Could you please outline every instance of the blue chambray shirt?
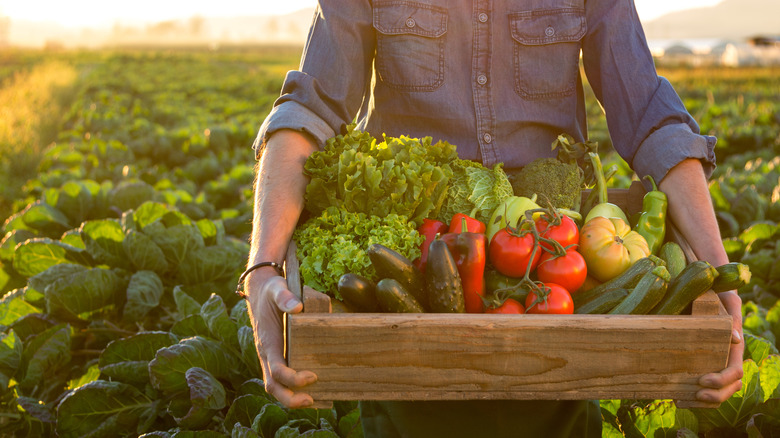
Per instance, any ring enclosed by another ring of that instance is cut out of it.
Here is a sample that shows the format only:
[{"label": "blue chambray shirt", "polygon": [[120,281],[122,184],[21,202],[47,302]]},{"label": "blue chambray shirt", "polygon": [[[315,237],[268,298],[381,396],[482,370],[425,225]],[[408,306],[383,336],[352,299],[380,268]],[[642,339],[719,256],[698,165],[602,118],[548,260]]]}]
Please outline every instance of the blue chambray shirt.
[{"label": "blue chambray shirt", "polygon": [[320,0],[298,70],[287,73],[281,95],[261,127],[254,148],[259,153],[269,135],[282,127],[310,133],[322,146],[326,139],[343,132],[344,126],[357,118],[359,128],[375,135],[430,137],[457,145],[459,157],[479,161],[488,166],[501,162],[508,168],[520,167],[539,157],[552,156],[551,143],[560,133],[568,133],[581,142],[587,138],[586,109],[579,63],[581,53],[586,76],[604,109],[613,146],[640,177],[650,174],[659,182],[674,165],[687,158],[700,158],[708,177],[715,166],[714,137],[699,135],[699,128],[668,81],[657,75],[633,1],[625,0]]}]

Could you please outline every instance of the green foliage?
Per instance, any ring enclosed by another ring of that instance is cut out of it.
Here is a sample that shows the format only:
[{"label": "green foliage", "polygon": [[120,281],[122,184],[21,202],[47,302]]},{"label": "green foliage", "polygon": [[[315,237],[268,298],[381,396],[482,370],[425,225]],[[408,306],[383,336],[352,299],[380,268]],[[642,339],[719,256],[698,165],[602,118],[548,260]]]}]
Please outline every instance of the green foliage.
[{"label": "green foliage", "polygon": [[449,223],[452,217],[457,213],[462,213],[481,221],[487,223],[494,209],[504,200],[513,195],[512,185],[503,169],[503,164],[496,164],[492,170],[486,168],[479,163],[468,160],[455,159],[451,164],[453,175],[449,185],[444,203],[438,215],[438,219],[445,223]]},{"label": "green foliage", "polygon": [[340,299],[336,286],[341,275],[350,272],[369,278],[376,278],[376,273],[366,253],[367,248],[374,243],[382,244],[413,260],[421,255],[419,247],[424,239],[406,217],[394,214],[383,216],[369,216],[363,213],[351,213],[336,207],[329,207],[319,216],[309,220],[295,232],[294,238],[298,244],[298,257],[300,261],[300,272],[304,283],[317,290]]},{"label": "green foliage", "polygon": [[[333,410],[287,410],[264,391],[246,305],[231,293],[248,254],[247,236],[251,228],[253,168],[251,145],[260,120],[277,98],[284,72],[296,66],[299,50],[283,52],[93,53],[46,54],[47,59],[62,59],[70,80],[71,65],[81,69],[76,86],[52,97],[73,104],[68,111],[53,107],[33,115],[26,108],[11,118],[25,121],[24,131],[14,129],[14,144],[34,144],[20,162],[4,158],[0,171],[0,210],[5,220],[0,247],[0,436],[108,436],[189,437],[362,436],[356,403],[337,403]],[[754,279],[739,292],[743,299],[747,350],[743,390],[719,410],[706,413],[676,408],[667,401],[602,401],[604,436],[704,436],[770,436],[780,417],[776,340],[780,332],[780,258],[778,225],[780,214],[777,72],[771,69],[694,70],[662,71],[675,85],[705,133],[718,136],[718,163],[710,189],[731,259],[750,265]],[[338,251],[359,258],[338,236],[360,234],[364,250],[369,239],[395,240],[411,259],[419,241],[401,218],[385,214],[403,208],[414,221],[443,206],[446,185],[459,178],[452,145],[402,137],[377,140],[352,130],[331,146],[340,153],[322,154],[310,168],[324,175],[343,163],[342,180],[325,180],[317,199],[366,209],[379,191],[391,201],[377,204],[377,217],[364,222],[336,212],[309,229],[312,241],[333,240]],[[590,138],[601,143],[605,166],[619,165],[611,186],[626,187],[633,176],[626,163],[613,153],[599,104],[588,100]],[[7,51],[0,54],[0,95],[15,81],[11,68],[31,74],[44,57]],[[475,188],[456,196],[478,206],[498,169],[465,168],[466,181]],[[334,269],[347,269],[347,259],[314,253],[309,264],[323,278],[337,279]],[[36,82],[25,89],[51,92]],[[0,140],[0,156],[9,157],[7,146]],[[55,70],[48,70],[46,84],[57,78]],[[17,178],[34,176],[23,186]],[[29,143],[31,132],[42,140]]]},{"label": "green foliage", "polygon": [[450,164],[457,156],[455,146],[445,142],[433,144],[430,137],[419,139],[402,136],[398,138],[386,137],[380,142],[367,133],[358,131],[351,124],[346,133],[327,140],[324,150],[315,152],[306,160],[305,171],[311,178],[306,190],[306,209],[316,216],[329,207],[335,206],[349,212],[383,217],[392,214],[404,216],[418,226],[425,217],[436,217],[447,194],[448,183],[453,174]]}]

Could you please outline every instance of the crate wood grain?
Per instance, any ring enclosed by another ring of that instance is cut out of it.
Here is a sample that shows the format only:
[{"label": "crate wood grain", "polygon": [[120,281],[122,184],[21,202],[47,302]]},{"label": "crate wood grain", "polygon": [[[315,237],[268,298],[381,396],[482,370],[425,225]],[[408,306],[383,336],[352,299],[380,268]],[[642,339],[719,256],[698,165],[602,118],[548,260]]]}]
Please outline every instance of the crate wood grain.
[{"label": "crate wood grain", "polygon": [[[696,406],[697,381],[703,374],[723,370],[727,361],[732,321],[712,291],[696,300],[691,315],[667,316],[633,315],[539,315],[328,313],[330,298],[309,288],[301,288],[294,242],[288,251],[286,265],[290,289],[304,297],[304,313],[287,315],[286,338],[288,365],[295,370],[311,370],[317,374],[318,382],[305,388],[320,407],[333,400],[454,400],[477,399],[671,399],[689,401],[687,406]],[[610,201],[622,206],[629,214],[640,210],[643,187],[634,185],[629,189],[610,192]]]}]

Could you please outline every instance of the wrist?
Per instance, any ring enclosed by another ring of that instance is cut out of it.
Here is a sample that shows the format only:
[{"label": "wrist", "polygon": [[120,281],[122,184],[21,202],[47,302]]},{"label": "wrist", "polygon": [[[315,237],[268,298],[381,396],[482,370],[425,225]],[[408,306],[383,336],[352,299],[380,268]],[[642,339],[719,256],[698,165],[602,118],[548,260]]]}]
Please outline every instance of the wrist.
[{"label": "wrist", "polygon": [[236,294],[243,298],[246,298],[245,287],[252,279],[260,278],[267,279],[274,276],[284,277],[284,271],[281,265],[275,262],[266,261],[253,264],[244,271],[239,278],[237,287]]}]

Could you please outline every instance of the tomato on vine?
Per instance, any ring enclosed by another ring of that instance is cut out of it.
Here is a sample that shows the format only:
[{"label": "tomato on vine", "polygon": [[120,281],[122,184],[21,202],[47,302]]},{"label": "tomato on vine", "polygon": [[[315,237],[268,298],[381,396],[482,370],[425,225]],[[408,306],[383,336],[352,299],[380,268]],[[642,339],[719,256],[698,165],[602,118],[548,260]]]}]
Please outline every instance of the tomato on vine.
[{"label": "tomato on vine", "polygon": [[[579,229],[576,223],[571,217],[555,212],[552,216],[548,214],[544,214],[535,221],[536,228],[542,238],[554,240],[561,244],[565,248],[579,243]],[[552,249],[552,247],[549,243],[542,241],[541,244],[543,248]]]},{"label": "tomato on vine", "polygon": [[587,275],[587,268],[585,260],[579,252],[570,247],[563,255],[545,251],[541,257],[536,270],[538,280],[546,284],[551,283],[558,284],[571,293],[578,291],[585,282]]},{"label": "tomato on vine", "polygon": [[496,307],[490,307],[485,310],[485,313],[494,314],[524,314],[525,312],[524,306],[516,300],[511,298],[507,298],[502,304]]},{"label": "tomato on vine", "polygon": [[510,277],[523,277],[529,270],[529,264],[531,271],[536,268],[542,252],[541,248],[535,248],[536,242],[534,235],[530,230],[517,230],[510,227],[506,227],[496,232],[491,240],[488,253],[490,262],[495,268],[499,272]]},{"label": "tomato on vine", "polygon": [[[541,294],[538,290],[533,290],[528,294],[525,304],[527,314],[573,314],[574,307],[572,298],[569,292],[560,285],[552,283],[547,283],[538,286],[542,290]],[[537,293],[544,295],[539,297]]]}]

